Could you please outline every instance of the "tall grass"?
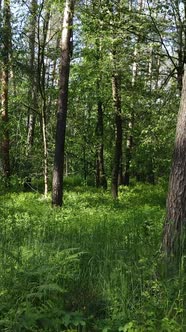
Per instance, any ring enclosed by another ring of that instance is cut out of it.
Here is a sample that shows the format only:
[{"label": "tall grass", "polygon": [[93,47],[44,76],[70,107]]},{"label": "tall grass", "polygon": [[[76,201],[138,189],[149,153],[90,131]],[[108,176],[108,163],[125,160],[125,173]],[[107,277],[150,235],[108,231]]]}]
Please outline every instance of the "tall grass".
[{"label": "tall grass", "polygon": [[162,224],[164,219],[165,191],[161,186],[137,185],[129,189],[122,189],[118,202],[113,202],[109,192],[105,192],[75,184],[67,181],[67,189],[65,193],[63,209],[52,209],[49,200],[44,200],[39,193],[8,193],[0,197],[0,327],[1,332],[38,331],[58,332],[67,331],[126,331],[184,331],[183,312],[183,294],[178,278],[167,280],[163,277],[162,270],[160,245],[162,233]]}]

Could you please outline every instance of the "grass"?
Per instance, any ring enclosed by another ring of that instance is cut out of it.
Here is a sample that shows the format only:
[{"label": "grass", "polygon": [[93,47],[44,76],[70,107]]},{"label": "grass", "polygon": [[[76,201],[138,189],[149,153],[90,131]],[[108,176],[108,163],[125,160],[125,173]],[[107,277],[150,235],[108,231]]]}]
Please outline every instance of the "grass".
[{"label": "grass", "polygon": [[122,188],[118,202],[113,202],[110,193],[72,183],[67,183],[65,192],[63,209],[52,209],[50,205],[50,199],[46,200],[38,193],[26,193],[18,192],[1,195],[0,200],[0,313],[0,331],[4,332],[45,331],[51,332],[74,331],[100,331],[104,332],[111,331],[139,332],[154,331],[184,331],[183,312],[183,299],[180,279],[167,280],[163,277],[160,250],[165,203],[165,191],[162,186],[138,185],[128,188]]}]

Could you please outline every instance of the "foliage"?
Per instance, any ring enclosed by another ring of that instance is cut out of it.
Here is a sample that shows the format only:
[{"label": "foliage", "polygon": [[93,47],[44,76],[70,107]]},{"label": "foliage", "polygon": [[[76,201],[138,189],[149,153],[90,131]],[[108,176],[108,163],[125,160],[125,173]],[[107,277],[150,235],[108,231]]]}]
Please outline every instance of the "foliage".
[{"label": "foliage", "polygon": [[113,331],[182,331],[183,301],[181,290],[181,279],[168,280],[164,277],[160,250],[161,234],[164,211],[165,197],[165,191],[162,185],[153,186],[149,185],[135,185],[130,188],[122,188],[118,202],[113,202],[108,192],[99,191],[95,189],[80,185],[80,179],[69,179],[67,183],[63,211],[57,208],[53,210],[48,203],[48,199],[44,199],[39,193],[26,193],[18,192],[1,195],[0,200],[0,210],[1,214],[0,227],[1,236],[0,247],[0,326],[1,332],[36,331]]},{"label": "foliage", "polygon": [[[8,121],[5,129],[3,122],[3,111],[0,120],[0,141],[2,147],[4,129],[9,133],[7,146],[10,150],[11,174],[10,184],[1,176],[0,183],[0,300],[0,331],[5,332],[51,332],[74,331],[89,332],[100,331],[157,332],[184,331],[184,265],[178,276],[167,278],[161,251],[162,227],[164,220],[165,195],[171,159],[185,54],[185,26],[186,2],[169,0],[164,4],[162,0],[137,1],[117,0],[111,1],[99,0],[79,1],[76,5],[73,26],[73,47],[69,85],[69,96],[65,153],[65,180],[64,209],[51,209],[49,196],[44,198],[40,193],[43,189],[43,172],[48,179],[50,191],[54,154],[56,113],[59,88],[61,23],[65,1],[37,0],[33,1],[17,0],[10,1],[11,13],[11,34],[9,82],[6,86],[0,69],[0,89],[7,92]],[[109,185],[112,171],[115,126],[114,121],[115,115],[112,91],[113,62],[115,63],[121,82],[121,114],[123,129],[123,151],[121,166],[121,181],[128,166],[131,179],[129,187],[121,187],[118,201],[113,202],[108,191],[94,189],[96,170],[96,156],[98,144],[103,146],[105,172]],[[97,135],[99,102],[103,112],[103,135]],[[3,1],[0,1],[1,11],[0,30],[5,36]],[[3,154],[0,148],[0,175],[3,174]],[[136,179],[145,182],[156,183],[156,186],[135,183]],[[32,138],[29,145],[29,126],[33,124]],[[0,68],[3,62],[3,47],[0,47]],[[114,49],[114,61],[110,56]],[[21,192],[23,188],[31,192]]]},{"label": "foliage", "polygon": [[[183,17],[179,12],[182,7],[176,7],[178,2],[170,1],[166,5],[159,1],[128,1],[124,0],[117,2],[90,0],[77,2],[74,23],[74,43],[69,88],[69,110],[67,120],[65,159],[65,171],[67,175],[72,174],[80,175],[86,181],[88,176],[95,177],[95,157],[97,143],[96,139],[97,105],[98,97],[102,101],[103,109],[104,134],[103,135],[105,167],[107,178],[111,177],[113,155],[114,115],[111,84],[112,68],[110,55],[113,43],[117,49],[117,63],[121,76],[121,92],[123,127],[123,167],[127,161],[125,153],[127,142],[127,137],[131,134],[133,138],[130,173],[148,181],[149,173],[154,174],[156,180],[161,176],[168,177],[174,137],[176,116],[178,108],[178,94],[176,88],[175,72],[179,66],[177,54],[179,50],[179,38],[179,30],[182,26]],[[41,122],[43,98],[38,88],[38,105],[36,110],[30,92],[31,86],[30,59],[31,55],[30,40],[32,15],[30,10],[31,0],[28,4],[24,1],[20,0],[11,3],[12,47],[11,54],[11,71],[9,89],[9,121],[11,173],[20,177],[25,181],[29,174],[31,179],[38,179],[42,177],[44,165],[43,159],[43,146]],[[53,159],[55,139],[55,128],[58,91],[58,80],[60,52],[61,18],[64,6],[64,1],[54,1],[47,0],[38,2],[36,13],[36,32],[35,65],[37,72],[45,76],[36,78],[43,83],[45,92],[48,170],[50,175],[53,165]],[[32,148],[28,156],[26,150],[28,131],[28,117],[32,109],[36,117],[36,121]],[[46,13],[50,13],[50,20],[48,29],[46,22]],[[45,66],[41,69],[41,52]],[[133,127],[130,133],[129,126],[133,117]],[[47,38],[44,46],[45,34]],[[181,20],[178,25],[177,19]],[[2,167],[0,163],[0,173]]]}]

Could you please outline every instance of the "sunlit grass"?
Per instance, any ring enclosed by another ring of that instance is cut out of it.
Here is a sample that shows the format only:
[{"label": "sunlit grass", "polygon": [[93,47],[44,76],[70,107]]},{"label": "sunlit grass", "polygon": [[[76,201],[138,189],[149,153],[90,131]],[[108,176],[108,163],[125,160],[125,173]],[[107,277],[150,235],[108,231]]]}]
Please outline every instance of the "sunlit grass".
[{"label": "sunlit grass", "polygon": [[[181,299],[177,298],[176,288],[171,291],[161,276],[160,252],[166,193],[161,186],[140,185],[121,189],[119,199],[114,203],[109,192],[81,186],[79,184],[73,188],[69,183],[65,192],[63,209],[52,209],[49,199],[45,200],[39,193],[8,193],[0,197],[0,208],[1,212],[0,229],[1,234],[0,247],[1,264],[0,269],[0,330],[13,332],[24,331],[44,331],[59,332],[68,330],[81,331],[154,331],[181,331],[178,312],[181,308]],[[174,308],[170,310],[173,297],[175,302]]]}]

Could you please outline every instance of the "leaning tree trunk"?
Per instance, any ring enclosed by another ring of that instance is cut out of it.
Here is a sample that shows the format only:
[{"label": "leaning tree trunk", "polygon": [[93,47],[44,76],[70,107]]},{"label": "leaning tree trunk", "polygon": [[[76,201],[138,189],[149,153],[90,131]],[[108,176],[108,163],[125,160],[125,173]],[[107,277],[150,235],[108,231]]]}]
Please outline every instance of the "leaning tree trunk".
[{"label": "leaning tree trunk", "polygon": [[64,159],[64,150],[65,142],[66,122],[68,101],[68,90],[70,67],[70,60],[72,48],[72,28],[73,12],[74,8],[75,0],[66,0],[63,23],[62,38],[62,48],[61,63],[60,80],[58,108],[57,119],[56,138],[55,153],[54,162],[53,177],[52,200],[52,206],[62,206],[63,200],[63,181]]},{"label": "leaning tree trunk", "polygon": [[2,141],[1,145],[2,157],[2,163],[3,173],[5,178],[6,184],[8,184],[10,175],[10,160],[9,151],[10,147],[9,136],[9,131],[8,126],[9,122],[8,117],[8,107],[9,85],[9,74],[10,64],[9,60],[11,47],[11,37],[10,14],[10,0],[4,0],[3,17],[3,36],[2,59],[2,64],[1,85],[2,91],[1,102],[1,106],[2,132]]},{"label": "leaning tree trunk", "polygon": [[172,167],[170,176],[168,197],[167,200],[167,213],[164,228],[163,247],[168,257],[178,257],[185,249],[185,241],[186,219],[186,68],[185,70],[182,89],[180,108],[178,115],[175,144],[174,151]]}]

